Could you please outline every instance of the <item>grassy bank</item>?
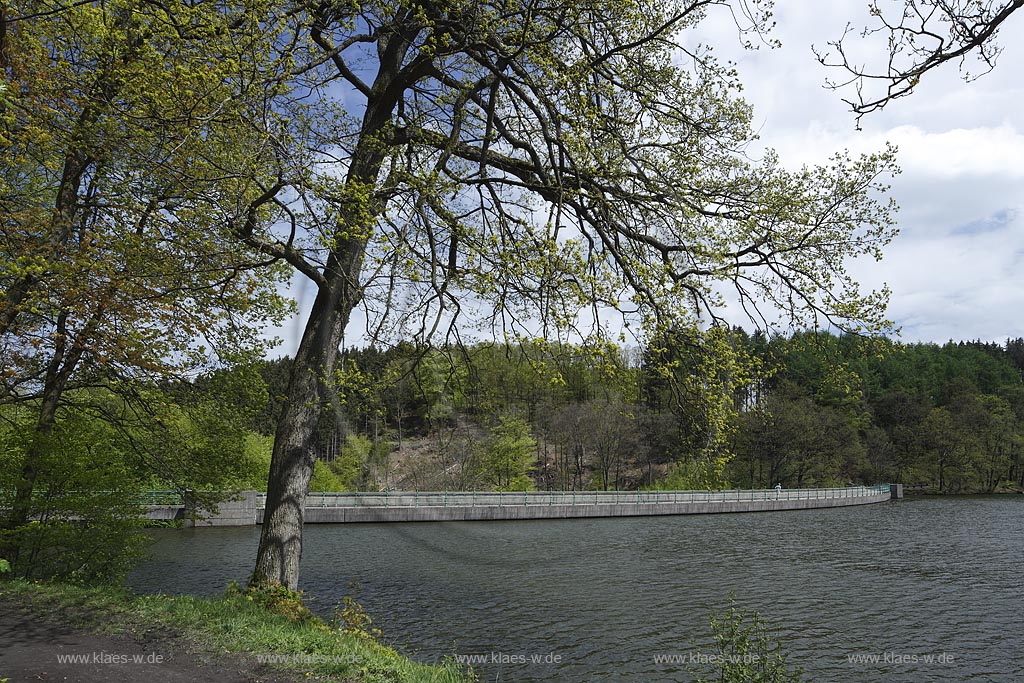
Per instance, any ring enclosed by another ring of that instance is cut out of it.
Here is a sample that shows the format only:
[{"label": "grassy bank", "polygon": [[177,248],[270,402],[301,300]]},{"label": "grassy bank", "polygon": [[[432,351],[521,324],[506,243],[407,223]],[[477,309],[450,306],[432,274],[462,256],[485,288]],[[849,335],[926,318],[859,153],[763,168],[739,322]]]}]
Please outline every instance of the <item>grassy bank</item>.
[{"label": "grassy bank", "polygon": [[58,618],[62,622],[84,630],[124,636],[181,638],[211,651],[240,653],[264,661],[274,661],[275,668],[318,679],[362,683],[468,683],[477,679],[451,662],[433,666],[415,663],[382,644],[364,630],[369,624],[355,603],[347,603],[338,623],[329,625],[309,612],[295,596],[284,591],[247,592],[230,588],[222,599],[205,599],[188,596],[136,595],[118,588],[88,588],[63,584],[0,580],[0,602],[14,602],[40,614]]}]

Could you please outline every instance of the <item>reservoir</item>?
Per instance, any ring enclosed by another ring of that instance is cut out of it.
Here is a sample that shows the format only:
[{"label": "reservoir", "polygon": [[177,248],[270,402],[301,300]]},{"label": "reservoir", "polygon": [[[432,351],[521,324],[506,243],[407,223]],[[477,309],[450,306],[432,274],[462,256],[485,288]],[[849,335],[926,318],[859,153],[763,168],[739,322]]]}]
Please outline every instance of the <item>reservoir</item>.
[{"label": "reservoir", "polygon": [[[474,668],[486,681],[584,683],[599,681],[666,683],[691,680],[690,669],[712,675],[701,662],[714,653],[708,615],[726,609],[732,595],[739,610],[758,611],[778,637],[790,664],[805,669],[805,682],[1024,681],[1024,496],[917,498],[864,506],[767,513],[525,521],[318,525],[305,527],[301,583],[313,610],[328,618],[346,594],[357,598],[384,633],[385,641],[421,662],[456,656],[475,658]],[[259,527],[154,530],[151,558],[130,576],[128,583],[140,592],[220,594],[231,580],[245,582],[254,562]]]}]

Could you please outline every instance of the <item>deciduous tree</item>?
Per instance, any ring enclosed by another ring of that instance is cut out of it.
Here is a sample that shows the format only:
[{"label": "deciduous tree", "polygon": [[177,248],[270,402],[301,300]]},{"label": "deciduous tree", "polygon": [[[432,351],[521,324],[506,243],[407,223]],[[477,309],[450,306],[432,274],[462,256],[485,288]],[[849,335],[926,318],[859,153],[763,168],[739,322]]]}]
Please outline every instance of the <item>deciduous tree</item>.
[{"label": "deciduous tree", "polygon": [[230,226],[242,216],[257,223],[265,217],[259,202],[275,170],[266,161],[267,133],[249,118],[253,102],[243,96],[265,97],[265,90],[247,85],[265,80],[257,54],[267,38],[247,5],[224,7],[130,0],[66,4],[19,0],[0,6],[0,49],[5,87],[0,107],[0,343],[0,403],[30,404],[37,412],[33,439],[26,448],[3,529],[12,530],[29,520],[33,490],[66,393],[76,387],[103,386],[113,391],[128,384],[187,374],[219,360],[262,352],[265,344],[258,334],[264,321],[278,319],[286,309],[275,290],[283,273],[268,257],[239,242]]},{"label": "deciduous tree", "polygon": [[[297,156],[308,160],[309,177],[299,198],[308,230],[303,245],[256,225],[239,231],[246,240],[285,257],[316,286],[316,295],[296,355],[289,391],[276,436],[265,518],[253,582],[298,585],[303,503],[315,458],[309,447],[320,405],[331,398],[330,382],[338,350],[355,307],[362,306],[372,336],[390,330],[425,339],[456,340],[460,323],[471,319],[498,337],[601,333],[605,313],[620,313],[635,330],[722,321],[727,287],[751,317],[763,321],[778,314],[799,324],[877,330],[884,326],[885,292],[862,293],[846,271],[848,258],[878,255],[893,233],[889,204],[878,199],[882,177],[894,169],[891,151],[854,159],[841,154],[825,167],[787,170],[772,152],[755,162],[742,152],[752,139],[749,107],[737,98],[737,74],[696,43],[693,32],[718,2],[633,0],[614,4],[586,0],[496,3],[458,0],[443,3],[408,1],[311,5],[290,14],[320,51],[294,52],[309,64],[304,77],[325,65],[335,81],[314,93],[321,98],[342,98],[348,115],[320,131],[334,143]],[[764,30],[770,3],[744,2],[733,7],[743,30]]]},{"label": "deciduous tree", "polygon": [[521,491],[532,490],[534,486],[529,474],[536,461],[536,443],[531,435],[529,425],[522,419],[509,416],[502,416],[497,425],[491,428],[489,436],[482,445],[481,472],[483,479],[493,490],[504,491]]}]

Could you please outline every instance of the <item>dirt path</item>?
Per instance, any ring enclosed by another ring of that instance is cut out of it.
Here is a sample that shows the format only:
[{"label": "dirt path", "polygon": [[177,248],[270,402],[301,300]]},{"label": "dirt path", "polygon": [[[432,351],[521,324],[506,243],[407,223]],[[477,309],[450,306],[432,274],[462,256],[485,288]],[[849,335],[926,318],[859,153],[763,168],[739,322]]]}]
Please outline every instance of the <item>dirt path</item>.
[{"label": "dirt path", "polygon": [[147,632],[133,636],[113,636],[95,633],[86,628],[66,625],[58,614],[41,615],[5,596],[0,599],[0,682],[9,679],[9,683],[41,681],[59,681],[71,683],[291,683],[309,678],[281,676],[248,657],[205,650],[171,633]]}]

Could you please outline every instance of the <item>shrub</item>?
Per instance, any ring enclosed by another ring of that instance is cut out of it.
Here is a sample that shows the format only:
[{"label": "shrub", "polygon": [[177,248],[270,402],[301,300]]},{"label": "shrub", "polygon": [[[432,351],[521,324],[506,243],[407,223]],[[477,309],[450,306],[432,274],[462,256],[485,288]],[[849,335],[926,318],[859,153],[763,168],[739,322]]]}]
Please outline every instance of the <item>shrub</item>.
[{"label": "shrub", "polygon": [[52,578],[76,583],[119,582],[141,555],[145,540],[141,533],[140,507],[137,503],[138,481],[127,464],[126,454],[119,447],[117,436],[108,424],[78,416],[69,416],[50,435],[26,437],[21,433],[7,434],[5,441],[8,448],[0,467],[0,508],[11,506],[25,455],[30,448],[35,449],[38,473],[34,481],[30,520],[23,524],[0,531],[0,547],[18,549],[10,561],[12,575],[25,578]]},{"label": "shrub", "polygon": [[709,659],[714,662],[714,678],[704,678],[697,670],[691,670],[697,683],[798,683],[803,673],[798,669],[792,671],[787,668],[785,656],[778,641],[773,641],[767,627],[757,612],[742,612],[732,599],[729,607],[724,613],[712,613],[710,617],[711,630],[714,638],[716,652]]}]

